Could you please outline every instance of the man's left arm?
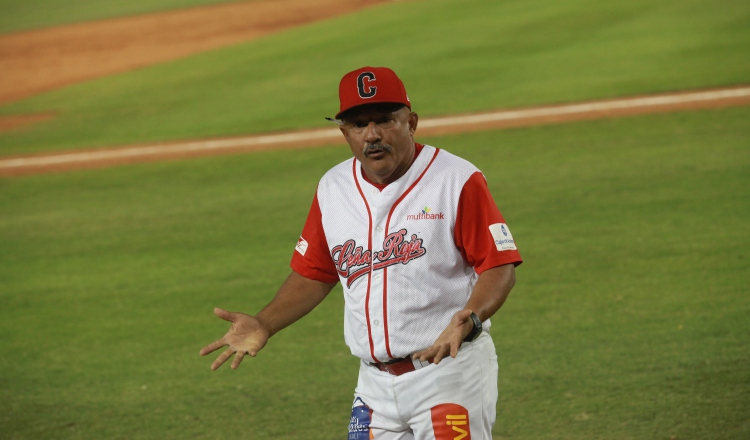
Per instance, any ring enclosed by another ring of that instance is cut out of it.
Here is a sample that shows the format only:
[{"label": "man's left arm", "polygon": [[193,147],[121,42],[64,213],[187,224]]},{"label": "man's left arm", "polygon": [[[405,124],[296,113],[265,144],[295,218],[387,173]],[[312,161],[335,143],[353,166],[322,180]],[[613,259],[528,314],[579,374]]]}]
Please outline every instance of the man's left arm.
[{"label": "man's left arm", "polygon": [[431,347],[413,354],[413,357],[424,361],[428,359],[437,364],[448,355],[455,358],[462,342],[471,331],[473,327],[473,322],[470,316],[473,311],[483,323],[498,311],[505,301],[515,283],[515,265],[511,263],[488,269],[480,274],[465,308],[455,313],[447,327],[436,340]]}]

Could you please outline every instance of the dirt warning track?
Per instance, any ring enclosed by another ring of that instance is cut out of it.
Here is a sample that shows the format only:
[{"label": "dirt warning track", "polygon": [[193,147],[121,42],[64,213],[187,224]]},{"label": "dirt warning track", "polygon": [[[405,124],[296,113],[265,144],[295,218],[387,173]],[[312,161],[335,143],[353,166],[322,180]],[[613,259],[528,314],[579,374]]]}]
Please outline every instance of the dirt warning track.
[{"label": "dirt warning track", "polygon": [[258,0],[250,2],[231,3],[134,16],[0,35],[0,105],[79,82],[139,68],[242,42],[316,21],[350,13],[392,0]]},{"label": "dirt warning track", "polygon": [[[455,133],[591,119],[596,119],[650,113],[746,105],[750,104],[750,86],[723,89],[706,90],[575,103],[551,106],[504,110],[474,114],[428,118],[420,120],[417,131],[418,137]],[[101,167],[132,163],[283,148],[303,148],[343,143],[343,138],[337,127],[320,129],[220,139],[210,139],[176,143],[120,147],[107,149],[36,155],[0,159],[0,176],[9,176]]]}]

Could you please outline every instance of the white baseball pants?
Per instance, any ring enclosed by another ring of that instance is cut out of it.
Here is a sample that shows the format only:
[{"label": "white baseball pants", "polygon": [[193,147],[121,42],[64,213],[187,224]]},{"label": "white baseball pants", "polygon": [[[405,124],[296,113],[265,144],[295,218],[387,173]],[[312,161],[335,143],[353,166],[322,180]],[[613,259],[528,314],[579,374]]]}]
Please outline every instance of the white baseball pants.
[{"label": "white baseball pants", "polygon": [[[492,440],[491,431],[496,415],[498,363],[494,345],[490,336],[485,332],[475,342],[462,344],[456,358],[445,358],[437,365],[432,365],[398,376],[394,376],[362,362],[357,385],[349,439],[402,440]],[[369,431],[363,424],[369,419]],[[356,426],[358,432],[352,433],[352,426]]]}]

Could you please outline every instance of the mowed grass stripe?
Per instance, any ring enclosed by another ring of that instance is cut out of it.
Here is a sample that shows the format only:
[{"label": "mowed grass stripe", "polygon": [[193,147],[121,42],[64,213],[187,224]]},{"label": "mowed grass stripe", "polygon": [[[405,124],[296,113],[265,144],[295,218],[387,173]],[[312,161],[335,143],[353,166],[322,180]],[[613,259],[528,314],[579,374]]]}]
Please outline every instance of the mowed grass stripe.
[{"label": "mowed grass stripe", "polygon": [[[325,439],[345,437],[358,364],[343,344],[342,295],[338,288],[312,314],[274,337],[258,358],[245,360],[240,370],[209,371],[211,359],[198,357],[198,349],[226,331],[226,323],[212,316],[213,306],[254,313],[268,301],[289,270],[288,263],[320,176],[331,166],[351,156],[346,146],[291,151],[274,151],[0,180],[0,247],[0,326],[0,385],[0,431],[8,438],[236,438],[238,423],[256,439]],[[533,439],[748,438],[746,410],[749,406],[750,314],[747,219],[750,214],[750,108],[737,107],[475,133],[419,139],[471,160],[482,169],[525,257],[514,292],[493,321],[492,331],[500,359],[500,399],[495,434],[498,438]]]},{"label": "mowed grass stripe", "polygon": [[[463,132],[508,124],[513,126],[538,124],[551,120],[557,122],[585,117],[590,119],[637,113],[646,113],[668,109],[695,108],[718,106],[740,105],[750,103],[750,87],[721,90],[704,91],[647,97],[640,97],[518,110],[509,110],[480,114],[427,118],[419,122],[420,135],[430,135],[437,131]],[[0,159],[0,174],[23,174],[48,169],[54,170],[83,168],[99,165],[110,165],[119,161],[124,163],[181,157],[187,154],[196,155],[216,154],[225,151],[250,151],[264,148],[314,146],[341,142],[341,132],[337,129],[320,129],[293,133],[271,134],[220,140],[212,140],[162,145],[119,148],[100,151],[67,153],[7,159]]]},{"label": "mowed grass stripe", "polygon": [[[565,2],[534,0],[493,1],[434,0],[428,1],[393,2],[363,12],[302,27],[254,41],[172,62],[73,86],[0,107],[1,115],[44,114],[54,112],[57,117],[27,128],[0,133],[0,151],[2,156],[187,140],[231,137],[325,127],[323,116],[334,114],[338,107],[337,84],[343,73],[365,65],[391,66],[405,82],[415,109],[423,118],[602,99],[685,90],[726,87],[747,84],[750,71],[750,33],[746,32],[750,3],[744,0],[728,0],[719,7],[709,0],[615,1],[574,0]],[[385,43],[382,34],[409,28],[409,37],[402,42]]]}]

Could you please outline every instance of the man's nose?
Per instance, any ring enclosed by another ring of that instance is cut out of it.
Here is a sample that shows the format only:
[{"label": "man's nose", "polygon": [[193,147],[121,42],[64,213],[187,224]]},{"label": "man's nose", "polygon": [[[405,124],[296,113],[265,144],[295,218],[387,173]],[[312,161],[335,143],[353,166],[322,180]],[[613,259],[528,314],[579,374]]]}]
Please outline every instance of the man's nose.
[{"label": "man's nose", "polygon": [[371,120],[368,124],[365,130],[365,140],[369,143],[373,143],[379,141],[381,138],[380,131],[377,123]]}]

